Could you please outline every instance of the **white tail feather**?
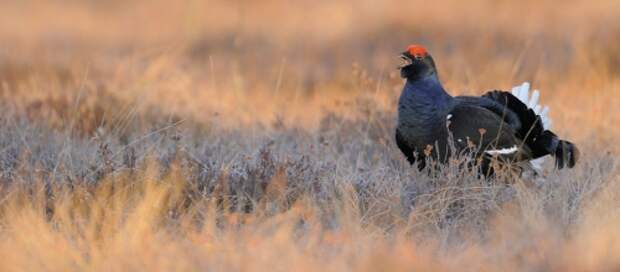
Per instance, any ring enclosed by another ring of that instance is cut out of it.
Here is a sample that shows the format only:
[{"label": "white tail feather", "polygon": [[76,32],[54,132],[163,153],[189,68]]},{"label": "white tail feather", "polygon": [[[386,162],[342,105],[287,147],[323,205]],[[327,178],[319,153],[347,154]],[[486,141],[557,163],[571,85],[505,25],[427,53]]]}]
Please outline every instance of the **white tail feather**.
[{"label": "white tail feather", "polygon": [[539,108],[538,102],[539,96],[540,94],[538,90],[534,90],[530,99],[528,105],[530,108],[534,108],[538,106]]},{"label": "white tail feather", "polygon": [[547,157],[548,156],[544,156],[539,158],[531,160],[529,162],[533,169],[538,172],[541,172],[543,167],[543,163],[544,163]]},{"label": "white tail feather", "polygon": [[[522,85],[513,87],[511,93],[530,108],[538,115],[540,116],[542,123],[544,129],[550,129],[552,122],[548,114],[550,109],[547,106],[539,105],[538,102],[540,96],[540,92],[538,90],[534,90],[531,95],[531,98],[529,93],[530,85],[528,82],[524,82]],[[542,170],[542,166],[546,158],[546,156],[536,159],[530,161],[530,163],[537,172]]]},{"label": "white tail feather", "polygon": [[551,125],[551,120],[548,115],[549,109],[547,106],[539,105],[538,102],[540,95],[539,90],[534,90],[530,96],[529,90],[531,85],[527,82],[524,82],[522,85],[513,87],[511,91],[512,94],[525,104],[537,114],[541,117],[541,120],[545,129],[549,129]]},{"label": "white tail feather", "polygon": [[540,115],[542,116],[546,116],[546,118],[542,119],[543,125],[544,128],[549,129],[551,128],[552,122],[550,118],[548,116],[549,108],[548,106],[544,106],[543,110],[542,110]]}]

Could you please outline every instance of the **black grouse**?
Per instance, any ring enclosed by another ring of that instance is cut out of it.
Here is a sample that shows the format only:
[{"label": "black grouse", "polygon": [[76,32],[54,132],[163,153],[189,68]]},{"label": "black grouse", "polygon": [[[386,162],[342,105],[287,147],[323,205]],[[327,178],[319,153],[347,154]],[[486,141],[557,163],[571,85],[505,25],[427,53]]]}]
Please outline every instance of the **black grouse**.
[{"label": "black grouse", "polygon": [[488,173],[490,163],[494,158],[501,162],[525,162],[536,163],[547,155],[555,156],[555,163],[558,168],[573,167],[578,159],[579,151],[573,143],[560,139],[549,130],[550,122],[547,116],[548,109],[537,105],[539,93],[535,90],[529,99],[529,84],[525,83],[518,87],[513,88],[512,93],[496,90],[488,92],[480,97],[464,96],[453,97],[446,92],[439,80],[436,67],[432,57],[421,45],[410,45],[400,57],[405,63],[399,67],[401,75],[406,81],[398,103],[398,119],[395,138],[397,145],[411,163],[423,169],[428,158],[444,164],[453,152],[474,154],[482,163],[482,170]]}]

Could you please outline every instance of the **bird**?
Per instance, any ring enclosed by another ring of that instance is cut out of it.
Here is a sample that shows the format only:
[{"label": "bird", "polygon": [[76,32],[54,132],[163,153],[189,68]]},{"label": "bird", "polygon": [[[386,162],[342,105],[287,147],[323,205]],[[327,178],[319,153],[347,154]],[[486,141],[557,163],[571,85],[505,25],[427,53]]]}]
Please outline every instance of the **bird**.
[{"label": "bird", "polygon": [[551,121],[548,115],[549,108],[537,105],[540,94],[537,89],[530,94],[530,86],[527,82],[508,91],[496,90],[489,91],[480,96],[452,96],[442,86],[434,60],[423,46],[412,43],[400,56],[403,63],[398,66],[401,77],[406,80],[398,101],[398,114],[395,135],[396,144],[411,164],[416,165],[421,170],[425,168],[429,161],[436,161],[444,165],[452,156],[465,153],[474,155],[484,174],[493,173],[493,161],[505,165],[509,163],[528,164],[534,169],[540,169],[541,162],[548,155],[555,157],[555,165],[558,169],[574,167],[579,157],[579,150],[574,143],[560,138],[550,130]]}]

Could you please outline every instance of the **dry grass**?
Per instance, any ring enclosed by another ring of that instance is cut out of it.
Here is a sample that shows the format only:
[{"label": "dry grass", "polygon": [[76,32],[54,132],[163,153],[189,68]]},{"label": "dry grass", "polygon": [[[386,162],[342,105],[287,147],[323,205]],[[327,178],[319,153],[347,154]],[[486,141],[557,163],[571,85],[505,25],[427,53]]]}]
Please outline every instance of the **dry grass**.
[{"label": "dry grass", "polygon": [[[174,1],[5,1],[0,12],[0,185],[0,271],[148,271],[195,270],[368,271],[455,270],[478,271],[614,271],[620,269],[620,177],[617,160],[620,114],[620,26],[615,22],[620,14],[620,3],[614,0],[586,1],[407,1]],[[509,177],[491,183],[459,168],[456,162],[429,176],[410,167],[393,143],[395,106],[402,82],[396,73],[394,56],[411,42],[424,43],[436,58],[444,84],[455,94],[479,94],[491,88],[506,88],[527,80],[543,91],[542,102],[551,106],[555,132],[578,143],[584,156],[576,169],[556,171],[546,164],[546,181],[535,185]]]}]

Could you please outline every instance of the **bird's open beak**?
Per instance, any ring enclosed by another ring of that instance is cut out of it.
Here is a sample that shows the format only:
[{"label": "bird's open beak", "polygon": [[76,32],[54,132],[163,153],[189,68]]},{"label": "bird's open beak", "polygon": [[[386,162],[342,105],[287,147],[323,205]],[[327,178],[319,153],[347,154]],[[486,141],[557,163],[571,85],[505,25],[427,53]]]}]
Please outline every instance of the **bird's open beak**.
[{"label": "bird's open beak", "polygon": [[403,54],[399,55],[400,63],[397,69],[402,69],[402,68],[412,64],[413,62],[413,60]]}]

